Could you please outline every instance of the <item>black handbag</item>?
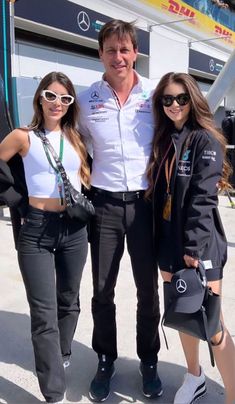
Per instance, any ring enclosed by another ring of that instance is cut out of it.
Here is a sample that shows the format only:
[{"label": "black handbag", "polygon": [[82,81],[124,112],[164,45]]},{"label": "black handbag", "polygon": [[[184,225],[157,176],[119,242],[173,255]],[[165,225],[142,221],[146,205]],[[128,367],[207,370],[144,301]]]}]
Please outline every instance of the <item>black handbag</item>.
[{"label": "black handbag", "polygon": [[46,149],[48,149],[53,157],[57,167],[58,172],[59,172],[64,185],[64,189],[66,205],[66,211],[68,215],[71,219],[77,219],[83,222],[83,223],[87,223],[95,213],[95,209],[91,201],[87,197],[87,196],[80,192],[75,189],[71,183],[62,164],[61,160],[60,160],[45,134],[39,131],[35,131],[35,133],[41,140],[49,162],[51,165],[51,162],[48,157],[48,152],[47,154]]},{"label": "black handbag", "polygon": [[[181,332],[198,338],[207,342],[212,366],[215,366],[211,338],[219,332],[223,331],[220,319],[221,303],[221,297],[213,292],[207,285],[204,264],[200,261],[197,269],[193,268],[182,269],[174,274],[171,282],[164,282],[163,286],[165,310],[162,319],[162,325],[169,327]],[[166,344],[168,349],[167,342],[163,327],[162,327]]]},{"label": "black handbag", "polygon": [[87,196],[82,193],[78,192],[70,183],[69,189],[70,195],[70,200],[68,203],[66,199],[67,205],[66,209],[68,216],[72,219],[78,219],[85,223],[88,222],[95,213],[95,209],[92,203],[87,197]]}]

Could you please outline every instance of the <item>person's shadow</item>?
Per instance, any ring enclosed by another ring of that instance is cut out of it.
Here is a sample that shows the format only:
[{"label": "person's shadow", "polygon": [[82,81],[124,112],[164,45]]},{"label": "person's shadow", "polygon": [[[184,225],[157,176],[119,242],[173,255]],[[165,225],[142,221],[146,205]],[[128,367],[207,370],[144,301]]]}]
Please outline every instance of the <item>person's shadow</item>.
[{"label": "person's shadow", "polygon": [[[4,364],[13,364],[20,368],[19,372],[19,376],[14,374],[14,380],[22,378],[22,373],[27,385],[27,389],[19,386],[11,380],[8,380],[6,374],[0,374],[0,403],[15,404],[34,404],[44,401],[38,389],[39,393],[35,395],[36,387],[31,385],[38,382],[35,375],[33,352],[30,333],[30,323],[29,316],[25,314],[19,314],[10,312],[0,311],[0,361]],[[97,366],[97,358],[91,347],[74,340],[72,348],[72,354],[71,365],[66,371],[67,386],[66,395],[68,402],[89,403],[88,393],[90,382],[96,372]],[[149,403],[149,400],[144,398],[141,391],[141,378],[138,371],[139,365],[138,360],[121,357],[115,362],[116,374],[111,383],[111,393],[106,404],[129,403]],[[159,374],[162,380],[164,392],[163,397],[150,401],[160,404],[173,402],[174,394],[181,383],[185,372],[185,368],[176,364],[160,361],[158,366]],[[219,404],[224,402],[224,392],[222,387],[211,379],[207,379],[208,393],[200,402],[208,404],[213,403]],[[34,377],[26,374],[32,372]]]}]

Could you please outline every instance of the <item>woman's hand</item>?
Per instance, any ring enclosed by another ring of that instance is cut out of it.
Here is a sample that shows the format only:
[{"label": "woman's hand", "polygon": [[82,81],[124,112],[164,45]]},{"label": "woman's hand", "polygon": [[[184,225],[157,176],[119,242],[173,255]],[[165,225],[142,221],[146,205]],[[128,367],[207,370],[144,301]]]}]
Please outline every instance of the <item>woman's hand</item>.
[{"label": "woman's hand", "polygon": [[198,260],[199,262],[199,260],[190,256],[185,254],[183,257],[184,260],[187,267],[192,267],[197,268],[199,263]]}]

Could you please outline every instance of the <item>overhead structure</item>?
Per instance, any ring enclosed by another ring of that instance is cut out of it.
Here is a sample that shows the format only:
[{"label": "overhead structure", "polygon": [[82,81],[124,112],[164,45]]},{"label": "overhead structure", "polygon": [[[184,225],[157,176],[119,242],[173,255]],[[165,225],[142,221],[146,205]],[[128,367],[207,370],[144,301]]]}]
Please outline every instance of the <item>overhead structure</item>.
[{"label": "overhead structure", "polygon": [[225,108],[228,110],[235,109],[235,48],[232,53],[223,68],[214,82],[210,88],[207,94],[207,99],[212,113],[215,113],[218,108],[223,100],[225,98]]}]

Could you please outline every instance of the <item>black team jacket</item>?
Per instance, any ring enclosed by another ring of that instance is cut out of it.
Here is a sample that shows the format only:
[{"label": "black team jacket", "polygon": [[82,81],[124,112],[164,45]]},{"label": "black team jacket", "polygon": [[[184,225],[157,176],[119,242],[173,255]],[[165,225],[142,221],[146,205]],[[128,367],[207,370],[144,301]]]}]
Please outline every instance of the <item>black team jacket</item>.
[{"label": "black team jacket", "polygon": [[158,229],[165,224],[162,218],[163,208],[163,194],[165,190],[158,186],[160,176],[164,174],[164,168],[166,159],[173,145],[176,153],[176,161],[173,171],[171,184],[172,196],[172,207],[169,237],[169,248],[168,253],[171,259],[173,272],[184,267],[183,255],[186,254],[207,262],[208,270],[210,266],[213,270],[213,278],[218,279],[217,275],[220,273],[220,269],[225,265],[227,258],[227,244],[225,235],[218,210],[218,183],[222,175],[223,155],[220,143],[209,133],[202,129],[192,130],[187,123],[183,128],[181,132],[174,131],[171,135],[171,142],[165,155],[159,166],[156,176],[153,197],[154,223],[154,229],[155,245],[158,246],[159,236]]}]

